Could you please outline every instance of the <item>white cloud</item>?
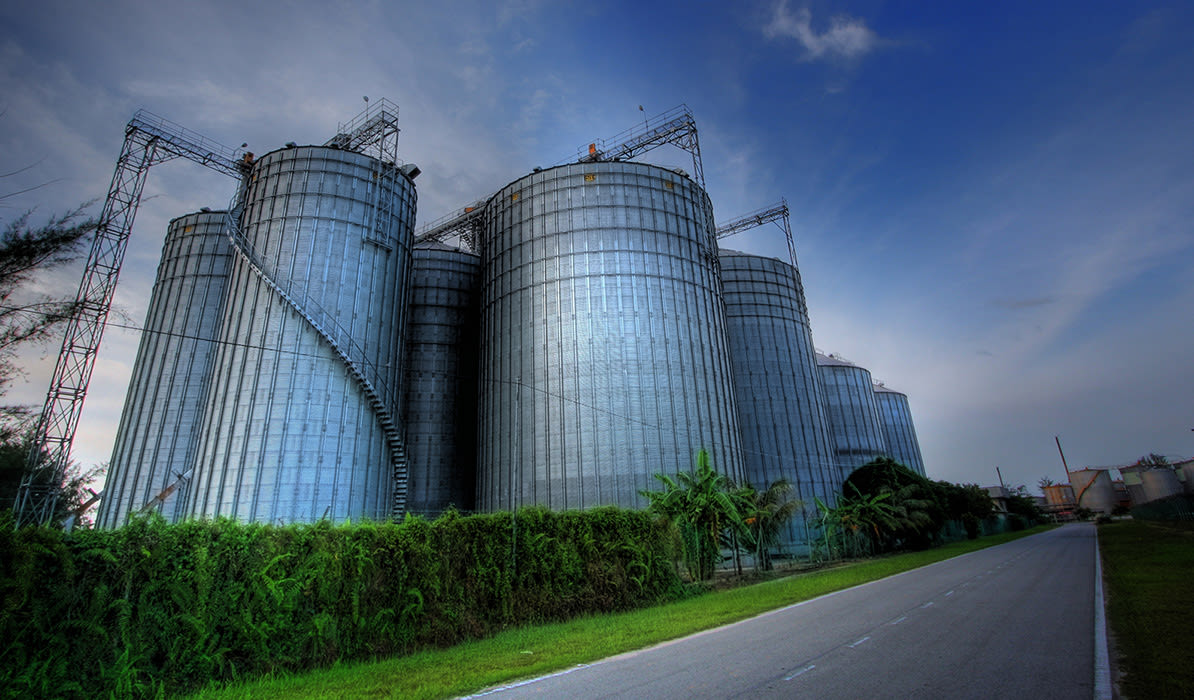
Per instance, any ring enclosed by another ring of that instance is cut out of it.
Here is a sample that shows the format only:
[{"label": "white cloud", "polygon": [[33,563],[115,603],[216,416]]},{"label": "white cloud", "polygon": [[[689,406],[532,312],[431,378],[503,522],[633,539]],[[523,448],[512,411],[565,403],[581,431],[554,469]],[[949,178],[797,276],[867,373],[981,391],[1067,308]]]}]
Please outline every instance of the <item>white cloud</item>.
[{"label": "white cloud", "polygon": [[802,8],[793,13],[789,11],[787,0],[782,0],[775,5],[771,21],[764,27],[763,32],[767,38],[787,37],[796,40],[804,50],[804,60],[835,59],[856,59],[868,54],[881,44],[876,33],[865,25],[864,21],[844,15],[833,16],[829,21],[829,28],[818,34],[812,26],[812,13],[806,8]]}]

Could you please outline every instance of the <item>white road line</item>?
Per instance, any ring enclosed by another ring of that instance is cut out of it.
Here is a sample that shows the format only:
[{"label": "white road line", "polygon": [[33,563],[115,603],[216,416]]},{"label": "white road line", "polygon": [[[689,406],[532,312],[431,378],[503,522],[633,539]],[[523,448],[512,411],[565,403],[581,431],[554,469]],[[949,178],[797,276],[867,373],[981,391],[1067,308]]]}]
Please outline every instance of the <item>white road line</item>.
[{"label": "white road line", "polygon": [[465,700],[469,698],[478,698],[501,692],[526,686],[544,680],[569,674],[581,669],[590,667],[595,664],[579,664],[575,666],[555,673],[534,678],[528,679],[515,683],[489,689],[469,696],[465,696]]},{"label": "white road line", "polygon": [[870,639],[870,636],[866,636],[858,640],[853,643],[846,645],[850,648],[854,648]]},{"label": "white road line", "polygon": [[1102,581],[1101,560],[1098,544],[1098,533],[1096,525],[1094,544],[1095,568],[1095,585],[1094,598],[1095,618],[1094,622],[1095,646],[1095,677],[1094,700],[1111,700],[1113,696],[1110,672],[1109,655],[1104,607],[1105,603]]},{"label": "white road line", "polygon": [[944,594],[946,598],[947,597],[952,596],[954,592],[952,589]]},{"label": "white road line", "polygon": [[901,617],[895,620],[888,623],[890,625],[896,625],[908,619],[907,616],[901,616]]},{"label": "white road line", "polygon": [[786,681],[790,681],[799,676],[815,668],[815,664],[811,664],[794,672],[788,676],[783,679]]},{"label": "white road line", "polygon": [[933,601],[930,601],[919,607],[923,608],[921,609],[930,607],[934,605]]}]

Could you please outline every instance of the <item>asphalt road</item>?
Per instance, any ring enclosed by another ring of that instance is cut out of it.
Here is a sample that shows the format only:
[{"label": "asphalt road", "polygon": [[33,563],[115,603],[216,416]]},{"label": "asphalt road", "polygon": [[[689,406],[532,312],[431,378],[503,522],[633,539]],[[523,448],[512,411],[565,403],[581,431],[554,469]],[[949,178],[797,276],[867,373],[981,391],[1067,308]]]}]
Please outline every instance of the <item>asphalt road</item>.
[{"label": "asphalt road", "polygon": [[678,698],[709,697],[792,698],[1088,698],[1096,697],[1095,588],[1095,528],[1089,524],[1073,524],[779,610],[745,621],[537,679],[486,691],[501,698]]}]

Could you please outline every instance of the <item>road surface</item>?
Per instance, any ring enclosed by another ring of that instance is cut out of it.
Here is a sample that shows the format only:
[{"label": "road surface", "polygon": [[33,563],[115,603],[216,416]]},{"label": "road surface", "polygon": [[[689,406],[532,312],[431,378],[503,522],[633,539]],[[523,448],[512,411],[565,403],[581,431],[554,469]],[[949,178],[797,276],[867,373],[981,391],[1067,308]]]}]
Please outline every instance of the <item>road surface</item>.
[{"label": "road surface", "polygon": [[735,624],[540,678],[486,691],[483,695],[504,698],[550,697],[555,698],[844,698],[1109,698],[1103,665],[1096,685],[1096,575],[1095,526],[1074,524],[802,603]]}]

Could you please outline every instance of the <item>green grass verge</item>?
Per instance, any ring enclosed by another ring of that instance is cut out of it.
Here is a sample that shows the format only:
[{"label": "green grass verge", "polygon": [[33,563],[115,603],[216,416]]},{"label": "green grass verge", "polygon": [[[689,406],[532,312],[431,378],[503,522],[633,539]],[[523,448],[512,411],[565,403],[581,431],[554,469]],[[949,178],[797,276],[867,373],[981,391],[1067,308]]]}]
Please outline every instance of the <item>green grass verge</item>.
[{"label": "green grass verge", "polygon": [[1120,661],[1122,694],[1132,698],[1194,698],[1194,644],[1191,637],[1194,621],[1194,523],[1127,521],[1118,521],[1100,526],[1099,535],[1106,585],[1108,621],[1114,635],[1117,654]]},{"label": "green grass verge", "polygon": [[283,697],[289,700],[330,697],[373,698],[442,698],[475,692],[481,689],[586,663],[751,617],[764,612],[1043,531],[1047,526],[1030,530],[953,543],[927,551],[901,554],[817,570],[733,589],[709,593],[683,601],[630,612],[582,618],[562,623],[513,629],[486,639],[379,661],[343,665],[295,676],[262,679],[231,687],[206,689],[193,698],[246,698]]}]

